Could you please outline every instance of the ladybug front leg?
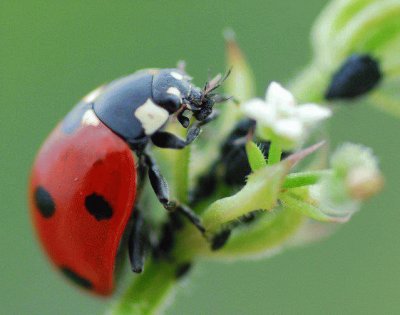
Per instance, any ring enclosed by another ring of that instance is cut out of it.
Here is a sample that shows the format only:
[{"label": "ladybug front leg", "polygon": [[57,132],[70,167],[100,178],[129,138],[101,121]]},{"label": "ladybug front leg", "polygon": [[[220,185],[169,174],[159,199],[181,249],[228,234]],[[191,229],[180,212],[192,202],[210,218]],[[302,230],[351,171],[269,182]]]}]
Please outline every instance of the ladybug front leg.
[{"label": "ladybug front leg", "polygon": [[177,149],[182,149],[190,144],[197,138],[201,131],[200,127],[196,126],[192,126],[188,131],[187,135],[186,140],[180,138],[171,133],[162,131],[157,132],[151,136],[152,143],[158,147],[162,148]]},{"label": "ladybug front leg", "polygon": [[186,140],[184,140],[171,133],[163,131],[159,131],[155,133],[151,136],[152,143],[158,147],[162,148],[175,149],[182,149],[190,144],[198,137],[201,132],[201,127],[217,118],[219,114],[217,111],[213,111],[212,114],[203,121],[197,122],[192,125],[189,129],[187,133]]},{"label": "ladybug front leg", "polygon": [[188,219],[201,233],[205,233],[205,229],[201,223],[201,221],[197,214],[191,209],[187,206],[178,202],[170,200],[169,188],[167,183],[165,179],[161,173],[154,159],[149,155],[144,153],[144,162],[148,168],[148,173],[151,185],[158,199],[165,209],[169,211],[178,211]]}]

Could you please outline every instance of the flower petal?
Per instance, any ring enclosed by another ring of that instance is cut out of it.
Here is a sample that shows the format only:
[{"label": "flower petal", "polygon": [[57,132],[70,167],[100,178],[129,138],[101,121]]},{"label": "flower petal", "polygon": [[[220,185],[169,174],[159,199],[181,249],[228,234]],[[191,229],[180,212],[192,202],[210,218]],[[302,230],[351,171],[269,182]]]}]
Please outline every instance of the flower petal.
[{"label": "flower petal", "polygon": [[306,104],[299,106],[298,106],[296,115],[298,119],[304,123],[304,124],[309,125],[328,118],[331,116],[331,110],[325,107],[320,106],[316,104],[313,104],[309,103],[311,104]]},{"label": "flower petal", "polygon": [[261,124],[263,125],[270,126],[276,118],[275,119],[276,115],[272,107],[265,103],[263,100],[259,99],[253,99],[244,103],[241,107],[241,111],[248,117],[255,120]]},{"label": "flower petal", "polygon": [[266,102],[274,106],[281,107],[281,106],[290,108],[295,106],[296,102],[294,97],[291,93],[291,92],[282,87],[279,83],[275,82],[272,82],[269,86],[266,93]]},{"label": "flower petal", "polygon": [[274,131],[277,135],[282,136],[296,142],[301,140],[303,138],[304,134],[304,128],[302,124],[299,120],[295,119],[282,119],[280,120],[275,122],[273,128]]}]

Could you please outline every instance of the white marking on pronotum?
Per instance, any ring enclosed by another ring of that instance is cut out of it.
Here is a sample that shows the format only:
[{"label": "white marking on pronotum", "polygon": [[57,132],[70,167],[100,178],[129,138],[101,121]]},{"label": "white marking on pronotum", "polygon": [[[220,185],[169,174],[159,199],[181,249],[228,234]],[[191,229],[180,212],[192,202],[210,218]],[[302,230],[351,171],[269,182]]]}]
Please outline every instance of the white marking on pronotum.
[{"label": "white marking on pronotum", "polygon": [[141,122],[146,135],[151,135],[165,124],[169,117],[168,111],[161,107],[153,103],[151,99],[147,99],[145,103],[137,108],[134,114],[140,122]]},{"label": "white marking on pronotum", "polygon": [[176,95],[177,97],[181,98],[181,94],[179,90],[175,87],[170,87],[169,89],[168,87],[167,93],[172,95]]},{"label": "white marking on pronotum", "polygon": [[171,72],[171,74],[170,72],[171,76],[178,80],[183,80],[184,76],[181,74],[177,72]]},{"label": "white marking on pronotum", "polygon": [[87,125],[87,126],[91,125],[94,126],[98,126],[100,122],[95,113],[92,109],[88,109],[83,115],[81,121],[82,125]]},{"label": "white marking on pronotum", "polygon": [[104,88],[104,86],[101,86],[92,91],[83,98],[83,101],[86,103],[90,103],[94,102],[96,98],[100,95]]}]

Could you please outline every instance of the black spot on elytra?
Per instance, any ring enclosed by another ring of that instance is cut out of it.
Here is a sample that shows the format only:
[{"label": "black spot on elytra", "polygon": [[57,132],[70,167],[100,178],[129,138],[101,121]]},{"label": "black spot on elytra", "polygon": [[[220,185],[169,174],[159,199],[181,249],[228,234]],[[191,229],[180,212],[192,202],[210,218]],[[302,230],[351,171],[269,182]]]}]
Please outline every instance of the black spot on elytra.
[{"label": "black spot on elytra", "polygon": [[34,196],[36,206],[39,211],[44,218],[49,218],[53,216],[55,212],[55,204],[53,199],[48,191],[44,188],[42,186],[38,186],[35,191]]},{"label": "black spot on elytra", "polygon": [[103,220],[107,220],[111,218],[113,214],[113,211],[111,205],[105,200],[103,196],[94,193],[90,195],[88,195],[85,199],[85,206],[87,210],[91,215],[95,217],[95,219],[99,221]]},{"label": "black spot on elytra", "polygon": [[83,288],[87,289],[91,289],[93,288],[93,284],[88,280],[87,279],[82,277],[67,267],[62,267],[61,270],[62,272],[65,276],[76,284]]}]

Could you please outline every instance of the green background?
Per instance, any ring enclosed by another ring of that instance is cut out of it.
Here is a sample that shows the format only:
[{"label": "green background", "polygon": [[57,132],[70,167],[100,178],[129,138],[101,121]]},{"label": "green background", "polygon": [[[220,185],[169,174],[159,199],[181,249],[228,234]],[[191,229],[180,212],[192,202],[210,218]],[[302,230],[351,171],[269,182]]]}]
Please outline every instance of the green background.
[{"label": "green background", "polygon": [[[121,1],[2,1],[0,5],[0,61],[1,161],[0,282],[0,314],[102,314],[109,302],[85,295],[66,284],[48,265],[33,236],[26,203],[26,186],[30,165],[38,148],[48,133],[78,99],[97,85],[140,68],[153,67],[171,67],[180,59],[186,60],[189,72],[198,84],[204,82],[209,68],[213,73],[224,70],[224,45],[221,34],[226,26],[234,28],[240,43],[255,70],[260,96],[270,79],[287,82],[310,58],[309,31],[313,21],[327,1],[317,0],[298,1],[288,0],[234,1],[230,0],[174,1],[139,0]],[[400,150],[399,121],[363,104],[345,108],[334,117],[330,127],[334,143],[346,140],[364,143],[372,147],[380,158],[387,179],[385,191],[370,202],[352,220],[328,240],[303,248],[293,249],[271,259],[227,264],[204,262],[197,265],[191,282],[183,283],[177,294],[176,303],[168,310],[169,314],[400,314],[400,235],[399,186],[400,170],[398,155]]]}]

